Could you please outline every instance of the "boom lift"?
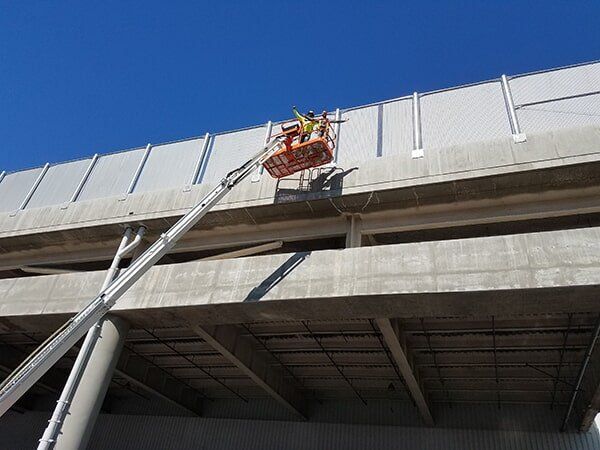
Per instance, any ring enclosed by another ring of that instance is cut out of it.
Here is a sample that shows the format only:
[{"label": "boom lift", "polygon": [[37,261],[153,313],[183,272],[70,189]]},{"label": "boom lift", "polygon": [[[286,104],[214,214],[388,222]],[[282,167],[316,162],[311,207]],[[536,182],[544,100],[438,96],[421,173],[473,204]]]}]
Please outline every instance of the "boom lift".
[{"label": "boom lift", "polygon": [[281,178],[307,168],[316,167],[332,161],[335,137],[327,120],[326,126],[320,130],[317,137],[303,140],[299,126],[286,127],[282,125],[282,131],[253,157],[241,166],[228,173],[213,190],[206,195],[200,202],[167,231],[131,264],[128,269],[106,286],[87,306],[68,321],[43,343],[4,380],[0,386],[0,416],[10,409],[19,398],[30,388],[101,318],[111,309],[119,298],[157,262],[173,248],[177,241],[199,221],[223,197],[261,165],[275,178]]}]

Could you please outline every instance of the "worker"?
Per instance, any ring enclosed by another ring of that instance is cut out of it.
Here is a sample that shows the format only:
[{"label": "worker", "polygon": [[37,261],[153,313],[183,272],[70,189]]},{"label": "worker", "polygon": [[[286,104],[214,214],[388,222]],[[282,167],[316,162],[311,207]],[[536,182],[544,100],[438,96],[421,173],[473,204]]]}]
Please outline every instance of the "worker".
[{"label": "worker", "polygon": [[293,112],[295,116],[298,120],[300,124],[301,132],[300,138],[300,142],[304,142],[310,139],[311,135],[314,130],[316,125],[318,125],[318,122],[315,118],[314,112],[312,110],[308,111],[306,115],[299,113],[296,107],[297,106],[293,106]]},{"label": "worker", "polygon": [[319,118],[318,125],[318,133],[320,137],[324,137],[327,132],[327,130],[329,126],[330,120],[328,119],[328,115],[327,111],[323,111],[321,117]]}]

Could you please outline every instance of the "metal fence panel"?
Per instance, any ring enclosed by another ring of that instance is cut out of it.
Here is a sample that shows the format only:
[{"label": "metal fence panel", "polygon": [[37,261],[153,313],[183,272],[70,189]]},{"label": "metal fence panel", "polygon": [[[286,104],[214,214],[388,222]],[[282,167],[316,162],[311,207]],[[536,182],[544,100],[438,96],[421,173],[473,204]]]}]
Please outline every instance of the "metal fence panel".
[{"label": "metal fence panel", "polygon": [[37,168],[11,173],[5,176],[0,185],[0,212],[5,212],[17,210],[33,185],[43,168]]},{"label": "metal fence panel", "polygon": [[60,204],[69,201],[74,192],[86,171],[90,163],[91,159],[87,159],[50,166],[47,172],[27,205],[27,209],[44,206]]},{"label": "metal fence panel", "polygon": [[126,193],[128,187],[135,173],[137,167],[144,153],[144,149],[138,149],[134,150],[102,156],[97,161],[85,185],[82,190],[78,200],[86,200],[114,196]]},{"label": "metal fence panel", "polygon": [[337,163],[344,169],[349,169],[348,165],[367,160],[377,158],[378,135],[380,137],[379,119],[381,115],[379,105],[376,105],[343,112],[342,119],[347,119],[348,122],[341,124],[339,134],[337,155],[338,153]]},{"label": "metal fence panel", "polygon": [[383,133],[382,138],[382,156],[387,156],[405,154],[410,155],[412,148],[412,99],[406,99],[398,101],[387,103],[383,105],[382,128]]},{"label": "metal fence panel", "polygon": [[134,189],[134,192],[140,192],[172,188],[181,186],[182,187],[189,183],[194,168],[197,161],[200,156],[204,139],[201,138],[152,147],[139,179]]},{"label": "metal fence panel", "polygon": [[554,99],[583,94],[600,90],[600,63],[591,64],[528,75],[514,77],[510,81],[510,85],[516,107],[517,106],[527,103]]},{"label": "metal fence panel", "polygon": [[444,147],[471,142],[476,142],[499,138],[511,135],[511,130],[500,82],[491,82],[482,84],[424,95],[421,98],[421,110],[423,145],[424,149]]},{"label": "metal fence panel", "polygon": [[[213,183],[218,181],[223,178],[226,173],[243,163],[254,155],[263,147],[266,130],[265,126],[223,134],[213,136],[209,145],[207,158],[207,162],[199,177],[200,183]],[[279,129],[273,129],[274,133]]]},{"label": "metal fence panel", "polygon": [[517,109],[517,114],[523,132],[540,132],[555,129],[600,124],[600,94],[596,95],[556,101],[523,107]]}]

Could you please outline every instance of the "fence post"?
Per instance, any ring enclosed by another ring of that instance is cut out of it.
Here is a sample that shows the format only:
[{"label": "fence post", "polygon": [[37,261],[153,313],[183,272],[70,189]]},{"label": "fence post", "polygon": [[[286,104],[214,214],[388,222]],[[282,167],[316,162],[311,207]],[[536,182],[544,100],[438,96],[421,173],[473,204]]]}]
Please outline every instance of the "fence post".
[{"label": "fence post", "polygon": [[193,186],[198,180],[199,175],[202,168],[209,144],[210,140],[210,134],[207,132],[204,137],[204,138],[200,154],[196,163],[191,177],[188,183],[184,188],[184,192],[187,192],[191,190],[191,186]]},{"label": "fence post", "polygon": [[18,210],[23,210],[27,205],[34,194],[37,188],[41,182],[43,178],[47,172],[51,164],[47,163],[46,163],[37,178],[27,195],[19,207]]},{"label": "fence post", "polygon": [[67,209],[68,204],[75,202],[79,196],[93,169],[99,157],[97,153],[94,154],[90,163],[87,168],[87,169],[68,202],[62,205],[61,209]]},{"label": "fence post", "polygon": [[340,120],[341,122],[341,112],[339,108],[336,108],[334,120],[336,121],[335,125],[336,145],[335,144],[334,158],[333,163],[337,163],[338,159],[339,149],[339,141],[341,125]]},{"label": "fence post", "polygon": [[412,107],[413,129],[413,147],[411,155],[413,159],[422,158],[424,157],[424,153],[422,139],[422,133],[420,99],[420,95],[414,91],[412,99]]},{"label": "fence post", "polygon": [[125,194],[122,199],[123,200],[130,194],[134,191],[136,185],[147,160],[153,144],[148,143],[145,150],[141,160],[131,181]]},{"label": "fence post", "polygon": [[507,76],[504,73],[501,77],[501,84],[506,107],[507,109],[510,124],[514,142],[519,143],[526,142],[526,135],[523,133],[521,131],[517,116],[511,91]]},{"label": "fence post", "polygon": [[[265,147],[268,144],[271,138],[273,125],[272,121],[268,121],[266,125],[266,131],[264,143]],[[264,170],[264,166],[261,166],[258,170],[254,172],[251,178],[251,182],[254,183],[260,181],[261,176]]]}]

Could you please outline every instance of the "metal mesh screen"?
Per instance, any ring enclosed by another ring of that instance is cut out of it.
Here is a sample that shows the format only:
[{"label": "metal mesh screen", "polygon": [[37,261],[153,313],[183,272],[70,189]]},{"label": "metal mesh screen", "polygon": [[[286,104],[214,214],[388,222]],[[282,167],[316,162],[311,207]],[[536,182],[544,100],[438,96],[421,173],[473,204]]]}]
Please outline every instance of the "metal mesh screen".
[{"label": "metal mesh screen", "polygon": [[193,171],[196,163],[201,153],[203,143],[203,139],[192,140],[156,146],[152,148],[133,192],[140,192],[172,188],[181,186],[182,187],[189,183]]},{"label": "metal mesh screen", "polygon": [[88,159],[56,165],[50,167],[27,205],[27,209],[38,207],[60,204],[66,202],[70,199],[81,180],[86,170],[90,163],[91,159]]},{"label": "metal mesh screen", "polygon": [[[226,173],[235,168],[247,160],[259,151],[263,146],[266,133],[266,126],[213,136],[208,149],[207,161],[199,177],[200,183],[213,183],[220,180]],[[274,127],[273,134],[280,131]]]},{"label": "metal mesh screen", "polygon": [[379,111],[378,105],[343,112],[342,119],[348,119],[348,122],[341,124],[339,134],[337,154],[337,162],[342,168],[347,169],[350,164],[375,158],[377,156],[378,134],[378,120],[381,115]]},{"label": "metal mesh screen", "polygon": [[403,154],[410,154],[412,147],[412,99],[406,99],[398,101],[387,103],[383,105],[382,128],[382,156],[398,155]]},{"label": "metal mesh screen", "polygon": [[144,149],[138,149],[136,150],[113,154],[103,156],[98,159],[78,199],[83,200],[114,196],[125,193],[135,173],[137,167],[144,153]]},{"label": "metal mesh screen", "polygon": [[546,131],[559,128],[564,128],[600,124],[600,94],[589,96],[569,99],[522,107],[517,110],[517,114],[521,127],[524,132],[537,132]]},{"label": "metal mesh screen", "polygon": [[423,148],[432,148],[445,147],[470,142],[477,142],[511,135],[511,130],[500,82],[492,82],[483,84],[450,90],[422,96],[421,105]]},{"label": "metal mesh screen", "polygon": [[581,66],[516,77],[510,80],[510,85],[516,107],[526,103],[555,99],[588,93],[600,90],[600,63]]},{"label": "metal mesh screen", "polygon": [[7,174],[0,184],[0,212],[14,211],[19,208],[20,205],[35,182],[42,169],[40,168],[33,169]]}]

